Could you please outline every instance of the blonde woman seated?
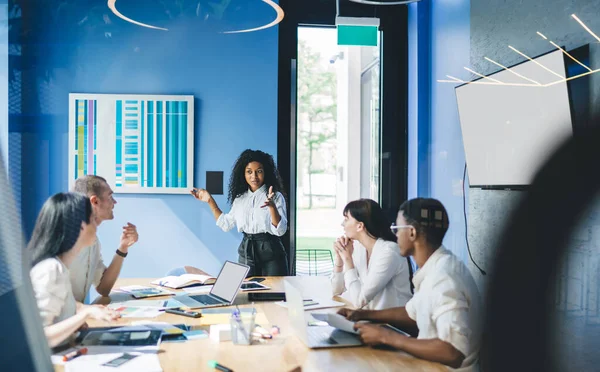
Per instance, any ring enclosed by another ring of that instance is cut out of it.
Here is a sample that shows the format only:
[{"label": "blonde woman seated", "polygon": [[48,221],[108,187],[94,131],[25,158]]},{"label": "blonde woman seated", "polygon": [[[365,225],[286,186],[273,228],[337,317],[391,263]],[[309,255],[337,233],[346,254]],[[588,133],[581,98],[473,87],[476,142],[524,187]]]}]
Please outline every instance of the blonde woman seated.
[{"label": "blonde woman seated", "polygon": [[54,347],[63,343],[91,318],[99,320],[111,321],[119,317],[118,313],[103,306],[97,305],[88,306],[76,303],[71,289],[70,276],[68,267],[84,247],[91,246],[96,238],[96,227],[89,198],[81,194],[73,193],[58,193],[47,200],[43,206],[36,223],[28,248],[32,257],[32,263],[33,267],[30,272],[31,281],[44,328],[50,347]]},{"label": "blonde woman seated", "polygon": [[344,229],[345,235],[337,239],[334,245],[335,256],[334,261],[334,272],[331,279],[334,295],[339,295],[350,302],[356,307],[377,310],[400,306],[404,306],[412,297],[411,286],[411,268],[407,259],[401,256],[396,240],[396,236],[392,233],[381,208],[375,201],[368,199],[360,199],[349,203],[343,211],[344,219],[342,225]]}]

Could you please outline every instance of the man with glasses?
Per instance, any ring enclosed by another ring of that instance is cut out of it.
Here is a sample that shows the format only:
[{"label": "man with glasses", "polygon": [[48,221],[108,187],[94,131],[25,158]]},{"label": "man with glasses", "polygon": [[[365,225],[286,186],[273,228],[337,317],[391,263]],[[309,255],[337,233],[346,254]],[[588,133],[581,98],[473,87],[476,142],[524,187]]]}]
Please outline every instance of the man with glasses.
[{"label": "man with glasses", "polygon": [[465,265],[441,244],[449,225],[448,215],[443,205],[438,200],[432,199],[418,198],[407,201],[401,205],[395,225],[390,226],[396,234],[401,256],[412,256],[419,268],[413,278],[415,289],[414,297],[403,307],[381,310],[357,310],[343,309],[338,312],[352,321],[367,320],[376,323],[388,323],[418,337],[414,339],[379,325],[361,322],[354,325],[366,345],[386,345],[430,361],[438,362],[461,371],[478,371],[478,359],[482,333],[481,325],[482,307],[478,290],[473,278]]}]

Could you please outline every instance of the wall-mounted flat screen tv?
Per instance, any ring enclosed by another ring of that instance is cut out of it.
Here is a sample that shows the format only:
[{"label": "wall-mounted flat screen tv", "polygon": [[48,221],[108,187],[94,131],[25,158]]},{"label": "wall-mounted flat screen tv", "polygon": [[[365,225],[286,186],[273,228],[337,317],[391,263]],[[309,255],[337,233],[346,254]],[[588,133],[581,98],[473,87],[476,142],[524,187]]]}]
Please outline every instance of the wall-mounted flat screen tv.
[{"label": "wall-mounted flat screen tv", "polygon": [[472,187],[492,187],[509,188],[529,185],[539,168],[554,151],[573,133],[571,113],[567,83],[562,77],[566,77],[565,57],[561,51],[557,50],[520,64],[510,68],[511,71],[504,69],[487,77],[456,87],[456,93],[470,185]]}]

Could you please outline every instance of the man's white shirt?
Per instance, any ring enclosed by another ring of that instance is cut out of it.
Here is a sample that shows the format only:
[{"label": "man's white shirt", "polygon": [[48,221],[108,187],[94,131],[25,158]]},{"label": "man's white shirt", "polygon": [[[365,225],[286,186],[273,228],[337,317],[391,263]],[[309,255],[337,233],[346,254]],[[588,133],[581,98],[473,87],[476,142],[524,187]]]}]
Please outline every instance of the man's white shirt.
[{"label": "man's white shirt", "polygon": [[410,318],[416,321],[419,331],[418,339],[439,339],[449,343],[466,356],[458,371],[478,371],[478,359],[482,334],[482,305],[477,286],[466,265],[450,252],[442,246],[435,251],[426,262],[413,276],[413,281],[415,292],[413,297],[406,305],[406,310]]},{"label": "man's white shirt", "polygon": [[101,251],[101,246],[98,238],[97,238],[93,245],[82,249],[80,253],[70,265],[70,271],[71,285],[74,297],[77,302],[85,303],[84,302],[91,286],[97,287],[99,285],[104,272],[107,268],[102,260]]}]

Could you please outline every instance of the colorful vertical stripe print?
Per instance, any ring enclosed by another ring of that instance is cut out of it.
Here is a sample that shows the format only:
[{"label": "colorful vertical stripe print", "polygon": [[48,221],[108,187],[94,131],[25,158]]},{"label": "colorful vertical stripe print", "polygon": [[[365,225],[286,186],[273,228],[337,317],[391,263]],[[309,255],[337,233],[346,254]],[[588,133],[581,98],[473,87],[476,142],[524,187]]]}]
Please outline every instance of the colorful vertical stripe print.
[{"label": "colorful vertical stripe print", "polygon": [[116,187],[126,187],[130,186],[141,187],[187,188],[187,137],[188,105],[186,101],[167,101],[117,100],[116,120],[117,126],[116,130],[117,154],[115,167],[116,173]]},{"label": "colorful vertical stripe print", "polygon": [[141,186],[139,169],[141,156],[140,151],[140,132],[141,128],[139,107],[141,102],[137,100],[125,100],[124,105],[125,110],[124,113],[125,128],[123,132],[124,138],[124,154],[123,159],[124,181],[125,185]]},{"label": "colorful vertical stripe print", "polygon": [[77,178],[89,174],[96,174],[96,158],[97,142],[96,138],[97,134],[97,104],[96,100],[75,100],[75,152],[74,156],[75,162],[75,172],[74,177]]},{"label": "colorful vertical stripe print", "polygon": [[115,187],[123,187],[123,166],[122,157],[123,127],[123,103],[121,100],[117,100],[116,105],[116,142],[115,149],[116,153],[115,176]]}]

